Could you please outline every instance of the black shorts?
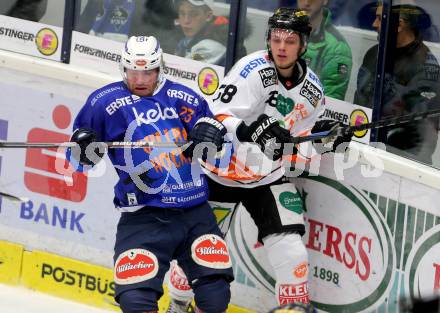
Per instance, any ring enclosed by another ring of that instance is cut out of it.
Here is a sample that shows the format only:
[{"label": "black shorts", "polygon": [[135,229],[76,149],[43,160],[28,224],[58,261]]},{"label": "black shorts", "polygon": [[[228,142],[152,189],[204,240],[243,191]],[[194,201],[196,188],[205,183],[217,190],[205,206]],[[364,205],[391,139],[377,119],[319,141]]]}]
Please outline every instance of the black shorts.
[{"label": "black shorts", "polygon": [[[178,260],[179,264],[185,272],[190,283],[202,277],[220,275],[229,281],[233,280],[232,268],[226,265],[222,267],[199,259],[193,252],[194,243],[206,236],[222,236],[217,224],[212,210],[208,203],[203,204],[183,210],[166,208],[146,207],[134,212],[123,212],[118,223],[115,246],[114,262],[115,266],[115,298],[118,299],[121,293],[132,289],[147,288],[155,290],[161,296],[163,292],[162,286],[164,276],[169,267],[169,262],[173,259]],[[142,265],[145,265],[148,261],[151,269],[150,273],[142,269]],[[118,271],[122,277],[118,279]]]},{"label": "black shorts", "polygon": [[225,186],[218,183],[209,178],[208,180],[209,190],[209,201],[223,202],[228,203],[242,203],[253,219],[258,229],[258,239],[261,243],[263,238],[271,234],[284,233],[297,233],[302,236],[305,232],[305,227],[303,223],[299,223],[287,224],[282,222],[274,195],[270,187],[274,185],[290,184],[286,177],[284,177],[270,184],[262,186],[258,186],[253,188],[245,188]]}]

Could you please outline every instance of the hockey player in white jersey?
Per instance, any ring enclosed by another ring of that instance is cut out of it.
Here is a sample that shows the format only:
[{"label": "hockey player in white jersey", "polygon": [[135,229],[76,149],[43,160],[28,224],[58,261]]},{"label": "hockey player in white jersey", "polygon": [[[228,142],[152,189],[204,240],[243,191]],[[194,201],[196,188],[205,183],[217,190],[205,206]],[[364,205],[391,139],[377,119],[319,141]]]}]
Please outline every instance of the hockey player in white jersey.
[{"label": "hockey player in white jersey", "polygon": [[[279,8],[268,20],[267,49],[255,52],[239,60],[224,79],[221,85],[211,100],[210,106],[217,119],[221,121],[232,135],[235,153],[227,170],[217,168],[209,163],[204,164],[209,176],[210,200],[222,203],[242,203],[253,219],[258,229],[258,240],[263,244],[275,274],[276,283],[275,290],[277,303],[309,302],[308,283],[308,255],[301,238],[305,231],[302,208],[294,207],[288,204],[293,202],[296,191],[294,183],[286,177],[286,164],[295,159],[296,149],[291,145],[286,144],[292,136],[300,136],[310,131],[314,133],[328,130],[338,125],[333,121],[317,121],[324,104],[324,93],[322,85],[317,76],[308,68],[301,56],[306,50],[311,29],[308,18],[304,11],[287,8]],[[175,263],[171,270],[169,289],[172,299],[168,312],[184,312],[191,299],[191,290],[185,286],[184,272],[178,270]],[[333,150],[339,142],[350,141],[351,136],[333,138]]]}]

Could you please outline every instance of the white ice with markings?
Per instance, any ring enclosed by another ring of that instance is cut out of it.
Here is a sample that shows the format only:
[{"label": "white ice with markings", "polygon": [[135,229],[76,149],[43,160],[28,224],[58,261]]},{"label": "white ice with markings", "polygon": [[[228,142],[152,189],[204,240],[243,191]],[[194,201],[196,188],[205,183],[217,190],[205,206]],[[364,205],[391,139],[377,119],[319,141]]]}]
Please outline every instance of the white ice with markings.
[{"label": "white ice with markings", "polygon": [[67,313],[102,313],[117,312],[115,311],[101,309],[75,302],[52,296],[39,292],[34,291],[23,287],[9,286],[4,284],[0,284],[0,313],[56,313],[60,312]]}]

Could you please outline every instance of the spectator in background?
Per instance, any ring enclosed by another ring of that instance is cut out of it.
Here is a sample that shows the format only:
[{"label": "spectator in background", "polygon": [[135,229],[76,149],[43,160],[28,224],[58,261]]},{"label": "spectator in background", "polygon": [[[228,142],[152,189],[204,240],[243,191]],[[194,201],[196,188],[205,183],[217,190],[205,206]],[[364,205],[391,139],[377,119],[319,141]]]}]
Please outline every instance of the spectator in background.
[{"label": "spectator in background", "polygon": [[164,52],[169,53],[174,53],[175,43],[177,39],[175,32],[175,20],[177,17],[173,0],[89,0],[86,5],[75,26],[75,30],[81,32],[119,41],[126,41],[129,36],[141,36],[147,34],[154,35],[161,42],[161,46]]},{"label": "spectator in background", "polygon": [[175,30],[175,22],[177,18],[177,14],[174,0],[145,0],[140,9],[135,11],[132,26],[130,34],[136,36],[144,35],[146,33],[154,35],[158,39],[161,44],[161,47],[165,53],[173,54],[178,37]]},{"label": "spectator in background", "polygon": [[43,17],[46,11],[47,7],[47,0],[17,0],[19,1],[2,0],[0,6],[0,13],[8,16],[22,19],[37,22]]},{"label": "spectator in background", "polygon": [[[369,30],[374,30],[373,24],[375,17],[375,12],[377,5],[377,1],[367,0],[345,1],[347,0],[331,0],[327,6],[332,13],[333,23],[336,25],[344,25]],[[431,22],[431,17],[428,21],[422,18],[418,22],[418,28],[420,29],[423,40],[435,42],[440,42],[440,34],[437,26]],[[427,11],[437,8],[437,2],[429,2],[425,1],[423,5]],[[407,1],[411,2],[415,3],[415,1]],[[428,16],[425,11],[426,16]]]},{"label": "spectator in background", "polygon": [[[440,92],[439,78],[440,70],[437,60],[426,45],[422,42],[418,27],[420,20],[429,18],[421,8],[413,5],[397,5],[392,7],[392,15],[390,20],[396,20],[396,25],[390,24],[392,33],[397,32],[395,48],[391,50],[392,56],[388,59],[392,62],[391,73],[386,73],[381,111],[381,118],[398,116],[418,112],[422,112],[439,108]],[[393,126],[385,129],[379,133],[379,139],[396,152],[432,165],[432,155],[436,147],[438,135],[439,118],[430,118],[422,121]],[[372,108],[373,104],[373,93],[375,81],[376,60],[378,52],[378,44],[367,50],[357,77],[357,88],[353,103]],[[372,26],[380,33],[383,4],[379,2],[376,11],[376,18]]]},{"label": "spectator in background", "polygon": [[177,10],[178,16],[177,21],[180,38],[175,49],[175,54],[184,57],[213,64],[224,65],[226,50],[229,22],[228,18],[223,16],[214,16],[213,11],[214,0],[181,0],[177,2]]},{"label": "spectator in background", "polygon": [[127,40],[130,33],[131,25],[135,9],[138,9],[134,0],[89,0],[78,21],[77,24],[76,30],[85,33],[113,40],[124,42]]},{"label": "spectator in background", "polygon": [[318,76],[323,84],[326,96],[344,100],[347,89],[349,83],[352,66],[352,56],[351,49],[346,41],[332,23],[330,10],[326,8],[329,0],[297,0],[297,4],[298,8],[306,11],[310,18],[312,30],[307,47],[307,50],[303,57],[307,64]]}]

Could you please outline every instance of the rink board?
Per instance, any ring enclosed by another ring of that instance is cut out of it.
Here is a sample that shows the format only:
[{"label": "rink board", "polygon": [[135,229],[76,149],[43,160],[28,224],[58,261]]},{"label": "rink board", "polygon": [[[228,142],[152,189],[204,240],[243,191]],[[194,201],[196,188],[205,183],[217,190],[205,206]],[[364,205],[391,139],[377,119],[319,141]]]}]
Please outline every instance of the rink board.
[{"label": "rink board", "polygon": [[23,251],[24,250],[22,245],[20,245],[8,242],[0,241],[0,282],[14,285],[19,283],[21,274],[22,259]]},{"label": "rink board", "polygon": [[[303,239],[309,254],[309,269],[310,295],[313,303],[321,312],[400,312],[399,303],[400,299],[407,296],[428,297],[440,291],[440,225],[439,204],[434,201],[438,196],[438,192],[424,186],[412,184],[407,185],[407,181],[401,180],[401,189],[385,192],[387,183],[396,182],[396,178],[383,175],[384,183],[366,189],[368,184],[360,184],[349,178],[347,183],[331,179],[324,176],[314,176],[297,179],[297,190],[302,195],[305,205],[306,233]],[[237,213],[229,235],[229,244],[236,259],[235,273],[238,278],[232,293],[242,306],[254,308],[258,312],[265,312],[275,304],[274,295],[275,279],[263,249],[257,242],[257,231],[248,213],[243,209]],[[428,192],[437,197],[431,199],[431,203],[425,203]],[[295,275],[293,266],[291,275]]]},{"label": "rink board", "polygon": [[[0,282],[15,285],[19,284],[30,289],[90,305],[120,312],[120,310],[114,300],[114,288],[113,273],[112,269],[107,268],[50,253],[39,251],[24,251],[23,246],[4,241],[0,241]],[[159,301],[159,308],[161,312],[165,312],[169,302],[166,285],[164,287],[165,294]],[[245,313],[249,311],[233,305],[230,305],[228,312],[233,313]]]},{"label": "rink board", "polygon": [[45,252],[37,251],[25,251],[23,258],[23,266],[21,282],[24,286],[32,289],[69,299],[105,308],[115,309],[113,303],[114,290],[113,273],[111,269],[101,267],[70,259]]},{"label": "rink board", "polygon": [[[321,312],[399,312],[398,301],[403,295],[428,296],[440,287],[440,188],[438,171],[389,154],[354,144],[351,150],[359,152],[359,161],[352,164],[341,159],[323,158],[316,176],[305,176],[296,180],[299,193],[305,203],[307,234],[303,237],[310,255],[309,276],[311,299]],[[40,289],[73,299],[92,298],[94,304],[101,305],[110,295],[84,289],[84,285],[73,287],[70,279],[60,283],[62,273],[86,273],[96,281],[101,277],[101,291],[110,283],[113,248],[116,225],[119,215],[113,208],[112,195],[116,176],[107,159],[88,175],[60,173],[57,169],[64,164],[63,153],[48,149],[36,149],[31,151],[2,149],[0,153],[0,185],[2,191],[29,198],[29,202],[18,204],[2,198],[0,205],[0,239],[20,244],[26,248],[23,260],[23,282],[31,288]],[[41,62],[33,64],[21,57],[19,62],[11,65],[11,57],[0,70],[2,96],[0,108],[0,140],[17,141],[69,140],[73,119],[87,96],[97,85],[107,83],[102,77],[68,72],[68,67]],[[256,230],[247,213],[241,209],[232,223],[228,239],[234,261],[235,281],[232,285],[232,304],[263,313],[275,305],[273,274],[267,264],[263,250],[256,242]],[[55,276],[36,277],[43,270],[43,261],[58,269]],[[366,177],[373,167],[383,163],[384,172],[380,176]],[[18,72],[19,65],[24,69],[33,69],[33,72]],[[52,254],[61,255],[71,260],[62,260]],[[12,255],[21,254],[18,248]]]}]

